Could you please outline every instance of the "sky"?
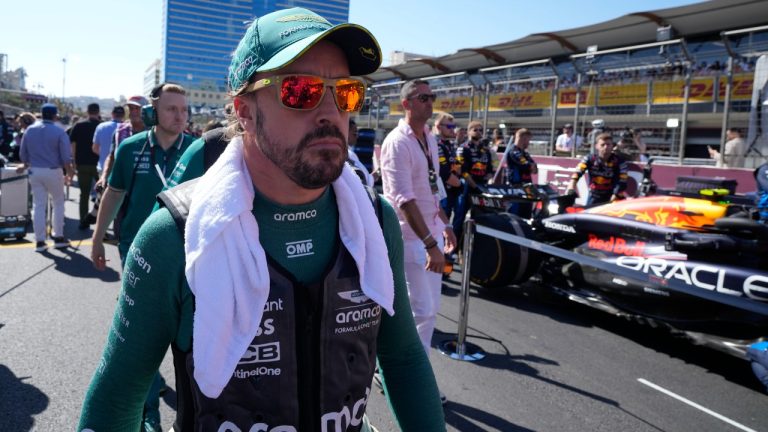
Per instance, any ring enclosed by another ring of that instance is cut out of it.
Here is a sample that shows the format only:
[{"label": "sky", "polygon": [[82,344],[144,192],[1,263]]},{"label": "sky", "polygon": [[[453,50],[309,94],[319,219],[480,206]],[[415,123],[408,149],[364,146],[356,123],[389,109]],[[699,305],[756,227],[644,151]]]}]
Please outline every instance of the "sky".
[{"label": "sky", "polygon": [[[29,90],[55,96],[90,96],[116,99],[142,93],[144,72],[161,54],[162,0],[37,0],[29,7],[4,7],[2,24],[0,28],[0,53],[8,54],[8,66],[12,70],[23,66],[27,72],[27,86]],[[695,3],[699,0],[646,0],[639,2],[619,0],[370,0],[350,0],[350,21],[365,26],[378,38],[386,62],[390,51],[397,50],[435,56],[451,54],[463,48],[474,48],[510,41],[535,33],[563,30],[601,22],[635,12],[655,10]]]}]

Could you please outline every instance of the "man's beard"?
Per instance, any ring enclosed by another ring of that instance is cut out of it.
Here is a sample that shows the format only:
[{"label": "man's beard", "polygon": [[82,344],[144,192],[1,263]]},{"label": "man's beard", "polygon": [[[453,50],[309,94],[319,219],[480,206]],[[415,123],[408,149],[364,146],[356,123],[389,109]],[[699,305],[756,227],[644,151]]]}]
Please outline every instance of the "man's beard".
[{"label": "man's beard", "polygon": [[295,183],[305,189],[317,189],[327,186],[340,176],[347,156],[344,149],[340,146],[338,151],[326,149],[314,150],[315,155],[311,160],[307,148],[311,141],[328,137],[337,138],[342,145],[346,142],[346,138],[336,125],[326,124],[305,135],[295,147],[289,148],[272,140],[265,134],[263,124],[263,112],[257,108],[255,125],[258,146],[262,153],[288,176]]}]

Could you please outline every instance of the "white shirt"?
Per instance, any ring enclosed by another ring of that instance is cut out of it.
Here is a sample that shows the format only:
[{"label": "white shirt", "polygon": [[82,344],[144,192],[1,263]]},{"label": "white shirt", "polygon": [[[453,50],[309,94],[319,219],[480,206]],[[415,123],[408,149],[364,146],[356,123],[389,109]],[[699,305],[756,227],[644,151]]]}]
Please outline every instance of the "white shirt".
[{"label": "white shirt", "polygon": [[580,136],[572,135],[570,137],[565,134],[561,134],[557,137],[556,144],[556,150],[569,152],[573,150],[574,138],[575,138],[577,148],[582,146],[583,140]]}]

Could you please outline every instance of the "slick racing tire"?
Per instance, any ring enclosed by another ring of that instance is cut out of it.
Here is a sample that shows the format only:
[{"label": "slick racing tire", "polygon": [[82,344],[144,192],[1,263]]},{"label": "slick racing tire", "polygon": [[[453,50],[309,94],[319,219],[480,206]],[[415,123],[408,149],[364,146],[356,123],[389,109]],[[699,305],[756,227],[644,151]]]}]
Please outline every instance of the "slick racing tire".
[{"label": "slick racing tire", "polygon": [[[482,234],[475,234],[471,260],[470,278],[472,282],[486,288],[496,288],[524,282],[538,269],[540,262],[540,256],[539,252],[508,242]],[[527,238],[533,238],[533,231],[526,222],[518,216],[507,213],[491,213],[478,215],[475,219],[476,224]]]}]

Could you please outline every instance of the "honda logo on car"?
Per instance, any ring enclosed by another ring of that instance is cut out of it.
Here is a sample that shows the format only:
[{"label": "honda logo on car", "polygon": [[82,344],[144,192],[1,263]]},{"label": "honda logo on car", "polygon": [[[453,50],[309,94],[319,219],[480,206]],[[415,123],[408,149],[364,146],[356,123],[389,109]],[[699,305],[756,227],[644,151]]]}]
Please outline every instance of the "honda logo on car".
[{"label": "honda logo on car", "polygon": [[677,279],[689,285],[708,290],[736,296],[744,294],[751,299],[763,301],[768,301],[768,276],[753,274],[746,277],[742,283],[741,290],[726,287],[726,278],[732,282],[736,277],[728,273],[727,269],[709,265],[690,263],[686,261],[669,261],[659,258],[648,258],[632,256],[621,256],[616,259],[616,264],[623,267],[642,272],[669,280]]},{"label": "honda logo on car", "polygon": [[572,226],[546,220],[544,220],[543,223],[546,228],[570,233],[575,233],[575,228]]}]

